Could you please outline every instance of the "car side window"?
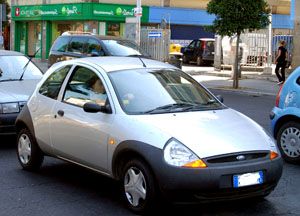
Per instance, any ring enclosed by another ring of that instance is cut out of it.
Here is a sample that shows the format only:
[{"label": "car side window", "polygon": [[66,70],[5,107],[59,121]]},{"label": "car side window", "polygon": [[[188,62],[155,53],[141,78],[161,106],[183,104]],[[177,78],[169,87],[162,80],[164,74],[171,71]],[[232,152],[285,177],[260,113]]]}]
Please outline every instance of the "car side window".
[{"label": "car side window", "polygon": [[297,79],[297,81],[296,81],[299,86],[300,84],[300,75]]},{"label": "car side window", "polygon": [[73,74],[67,84],[63,101],[64,102],[78,106],[83,107],[84,103],[91,102],[96,103],[104,107],[107,99],[107,95],[103,83],[99,77],[96,73],[89,69],[84,67],[79,66],[74,70]]},{"label": "car side window", "polygon": [[193,41],[189,44],[188,48],[195,48],[196,42],[197,41]]},{"label": "car side window", "polygon": [[83,37],[73,37],[70,42],[67,50],[69,52],[80,54],[84,53],[86,52],[85,47],[85,43],[86,45],[87,38]]},{"label": "car side window", "polygon": [[66,49],[70,38],[68,37],[61,37],[57,39],[52,48],[53,51],[56,51],[65,52]]},{"label": "car side window", "polygon": [[39,90],[39,93],[45,96],[56,100],[58,96],[60,90],[66,76],[71,67],[71,65],[69,65],[62,68],[60,68],[51,74],[45,82],[44,82]]},{"label": "car side window", "polygon": [[200,48],[201,41],[198,40],[196,43],[196,48]]},{"label": "car side window", "polygon": [[88,39],[87,46],[87,55],[90,56],[103,56],[104,54],[103,50],[99,42],[100,41],[98,41],[94,39]]}]

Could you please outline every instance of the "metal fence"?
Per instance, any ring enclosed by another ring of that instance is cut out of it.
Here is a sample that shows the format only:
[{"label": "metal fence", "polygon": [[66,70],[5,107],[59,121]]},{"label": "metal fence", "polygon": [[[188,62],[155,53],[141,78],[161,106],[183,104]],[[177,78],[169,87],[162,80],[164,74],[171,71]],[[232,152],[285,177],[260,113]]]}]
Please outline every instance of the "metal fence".
[{"label": "metal fence", "polygon": [[154,59],[165,62],[168,61],[169,54],[170,38],[170,30],[168,29],[142,29],[141,32],[141,43],[140,45],[142,49]]}]

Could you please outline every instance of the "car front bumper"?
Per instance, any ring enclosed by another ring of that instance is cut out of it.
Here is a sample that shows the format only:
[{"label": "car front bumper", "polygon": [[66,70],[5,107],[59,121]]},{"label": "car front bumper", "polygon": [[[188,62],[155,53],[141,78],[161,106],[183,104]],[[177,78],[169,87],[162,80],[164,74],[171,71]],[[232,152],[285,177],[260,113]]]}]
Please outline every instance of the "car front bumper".
[{"label": "car front bumper", "polygon": [[12,135],[16,134],[16,130],[15,123],[17,117],[19,113],[13,113],[11,114],[0,114],[0,135]]},{"label": "car front bumper", "polygon": [[[230,163],[226,163],[215,165],[208,164],[208,168],[201,168],[197,169],[193,168],[181,168],[169,166],[162,160],[159,166],[157,161],[154,168],[160,188],[165,197],[176,202],[209,202],[241,199],[268,195],[276,186],[282,174],[282,169],[283,163],[281,157],[279,157],[271,161],[270,159],[262,159],[247,161]],[[262,184],[255,185],[236,188],[233,185],[233,176],[236,175],[263,171],[264,179]]]}]

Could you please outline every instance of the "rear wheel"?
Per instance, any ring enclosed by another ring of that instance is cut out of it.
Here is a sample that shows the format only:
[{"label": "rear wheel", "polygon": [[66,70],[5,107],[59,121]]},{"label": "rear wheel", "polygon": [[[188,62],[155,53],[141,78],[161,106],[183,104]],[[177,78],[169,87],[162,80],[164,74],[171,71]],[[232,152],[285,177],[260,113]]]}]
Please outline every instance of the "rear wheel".
[{"label": "rear wheel", "polygon": [[20,163],[23,168],[23,169],[32,171],[37,170],[39,169],[43,161],[44,156],[37,143],[35,139],[28,129],[23,129],[19,132],[17,140],[17,155]]},{"label": "rear wheel", "polygon": [[124,167],[122,177],[123,191],[123,195],[128,208],[136,213],[142,213],[147,211],[151,211],[152,207],[156,206],[156,189],[155,185],[154,178],[150,169],[147,164],[143,161],[138,159],[135,159],[128,161]]},{"label": "rear wheel", "polygon": [[297,122],[288,122],[281,127],[277,135],[277,144],[281,152],[282,156],[286,161],[291,162],[300,162],[300,124]]}]

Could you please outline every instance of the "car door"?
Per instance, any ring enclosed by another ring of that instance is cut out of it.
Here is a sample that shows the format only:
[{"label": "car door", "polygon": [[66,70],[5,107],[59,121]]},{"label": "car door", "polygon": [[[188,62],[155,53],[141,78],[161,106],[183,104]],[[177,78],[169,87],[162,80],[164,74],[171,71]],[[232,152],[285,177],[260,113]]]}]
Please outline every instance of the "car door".
[{"label": "car door", "polygon": [[187,60],[188,61],[192,61],[192,58],[195,50],[196,40],[195,40],[191,42],[186,49],[185,48],[184,54]]},{"label": "car door", "polygon": [[51,115],[52,109],[55,104],[57,99],[63,83],[67,75],[71,68],[71,64],[66,66],[63,66],[56,69],[44,82],[39,89],[38,93],[33,98],[30,102],[30,110],[32,117],[35,117],[33,122],[35,130],[35,135],[40,145],[45,152],[52,152],[52,146],[50,138],[50,133],[49,131],[50,127]]},{"label": "car door", "polygon": [[201,42],[200,40],[196,40],[195,42],[195,46],[192,58],[191,60],[193,61],[197,61],[197,57],[202,55]]},{"label": "car door", "polygon": [[64,94],[61,96],[61,100],[58,100],[53,108],[51,126],[51,139],[53,144],[53,148],[57,155],[65,159],[105,172],[107,169],[107,154],[109,134],[113,119],[113,115],[111,114],[101,112],[95,113],[88,113],[83,110],[83,105],[87,102],[99,103],[100,105],[109,104],[107,92],[105,86],[101,93],[97,92],[91,88],[91,79],[98,79],[97,83],[101,83],[104,87],[105,84],[101,76],[93,69],[83,66],[76,66],[65,86]]}]

